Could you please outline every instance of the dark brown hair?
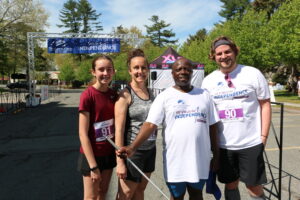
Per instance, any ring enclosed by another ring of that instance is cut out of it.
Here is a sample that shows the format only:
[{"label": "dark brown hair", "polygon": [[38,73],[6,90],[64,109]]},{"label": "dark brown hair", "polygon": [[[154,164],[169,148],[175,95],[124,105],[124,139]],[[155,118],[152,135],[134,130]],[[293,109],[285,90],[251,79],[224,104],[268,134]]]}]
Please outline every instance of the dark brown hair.
[{"label": "dark brown hair", "polygon": [[127,58],[127,65],[129,69],[131,62],[131,61],[133,58],[138,57],[143,57],[145,60],[148,68],[148,61],[145,55],[143,50],[138,48],[139,49],[134,49],[129,52]]},{"label": "dark brown hair", "polygon": [[216,47],[215,45],[218,41],[222,40],[226,41],[226,45],[229,45],[231,49],[232,49],[235,54],[236,57],[239,53],[239,49],[235,43],[229,38],[225,36],[220,36],[214,40],[211,44],[210,52],[209,57],[211,60],[215,60],[215,51]]},{"label": "dark brown hair", "polygon": [[104,55],[99,55],[101,56],[97,56],[97,57],[93,59],[92,64],[92,68],[95,72],[96,61],[98,60],[102,60],[102,59],[110,61],[112,66],[113,66],[114,69],[114,64],[112,59],[108,56]]}]

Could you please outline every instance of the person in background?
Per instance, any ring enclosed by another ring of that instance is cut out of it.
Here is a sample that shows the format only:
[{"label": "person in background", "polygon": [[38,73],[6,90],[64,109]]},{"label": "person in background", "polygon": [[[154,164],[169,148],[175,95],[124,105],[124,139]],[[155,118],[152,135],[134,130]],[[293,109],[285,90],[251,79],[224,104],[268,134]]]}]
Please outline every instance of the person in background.
[{"label": "person in background", "polygon": [[159,94],[155,99],[151,107],[146,121],[142,126],[135,140],[128,146],[120,148],[117,152],[117,155],[127,154],[130,157],[138,148],[157,128],[161,124],[163,124],[163,157],[164,177],[170,192],[172,200],[183,200],[187,189],[191,200],[199,200],[203,199],[202,194],[202,190],[206,180],[208,179],[211,157],[211,146],[214,154],[213,164],[213,168],[215,168],[218,156],[215,125],[219,120],[215,107],[208,92],[204,90],[191,85],[191,80],[193,72],[193,67],[190,61],[180,57],[172,66],[172,74],[175,84],[173,87],[168,88]]},{"label": "person in background", "polygon": [[113,146],[108,142],[106,141],[106,137],[114,138],[114,105],[118,95],[108,87],[115,73],[113,62],[109,56],[99,56],[94,59],[92,63],[92,74],[95,78],[95,83],[87,88],[80,96],[79,111],[79,136],[81,145],[80,150],[80,155],[78,161],[78,169],[81,173],[83,177],[84,195],[84,200],[91,199],[104,200],[108,189],[113,169],[116,165],[115,151]]},{"label": "person in background", "polygon": [[[154,99],[152,92],[147,87],[147,80],[149,73],[148,62],[142,50],[140,49],[135,49],[129,52],[127,61],[128,71],[131,77],[131,80],[127,87],[120,92],[119,98],[115,105],[115,115],[116,145],[120,147],[131,144],[137,136],[140,128],[147,117],[151,105]],[[117,156],[117,168],[116,172],[119,179],[119,185],[117,199],[122,200],[144,200],[144,192],[148,182],[132,165],[121,158]],[[155,168],[156,148],[156,128],[152,133],[152,134],[137,150],[131,159],[148,177],[150,177]]]},{"label": "person in background", "polygon": [[298,94],[299,99],[300,97],[300,75],[298,78],[297,84]]},{"label": "person in background", "polygon": [[253,67],[237,64],[237,58],[239,50],[235,43],[227,37],[221,36],[214,40],[211,45],[210,58],[216,62],[220,68],[205,77],[202,84],[202,88],[208,90],[217,108],[221,122],[218,127],[218,137],[220,149],[220,167],[218,171],[218,178],[220,182],[225,183],[225,200],[240,200],[240,194],[238,189],[239,181],[244,182],[250,194],[250,199],[255,200],[265,200],[262,184],[267,182],[263,156],[263,152],[268,138],[271,118],[270,94],[267,81],[259,70]]}]

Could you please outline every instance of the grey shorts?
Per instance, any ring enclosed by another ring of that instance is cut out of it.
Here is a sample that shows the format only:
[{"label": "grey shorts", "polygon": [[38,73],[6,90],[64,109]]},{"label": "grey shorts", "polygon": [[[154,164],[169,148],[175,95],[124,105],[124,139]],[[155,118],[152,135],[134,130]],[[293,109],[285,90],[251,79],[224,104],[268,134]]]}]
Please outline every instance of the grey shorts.
[{"label": "grey shorts", "polygon": [[[134,162],[134,163],[142,172],[147,173],[152,173],[155,169],[156,148],[156,147],[153,148],[149,150],[137,150],[130,159],[130,160]],[[141,182],[142,178],[142,175],[127,161],[126,160],[127,174],[126,180],[129,180],[135,182]]]},{"label": "grey shorts", "polygon": [[234,150],[220,149],[220,167],[218,171],[218,180],[223,183],[230,183],[235,181],[239,179],[247,185],[252,186],[260,185],[267,182],[265,168],[264,159],[263,157],[264,145],[260,144],[249,148],[238,150]]}]

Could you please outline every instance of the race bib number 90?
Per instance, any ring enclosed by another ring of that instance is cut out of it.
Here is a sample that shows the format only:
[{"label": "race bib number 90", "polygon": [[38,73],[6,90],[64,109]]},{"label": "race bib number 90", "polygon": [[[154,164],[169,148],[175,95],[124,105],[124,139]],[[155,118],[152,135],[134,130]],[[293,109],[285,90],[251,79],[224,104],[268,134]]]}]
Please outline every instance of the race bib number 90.
[{"label": "race bib number 90", "polygon": [[94,123],[94,127],[96,136],[96,140],[97,142],[106,140],[106,137],[112,138],[114,135],[114,120],[112,119],[104,121],[100,122],[98,122]]},{"label": "race bib number 90", "polygon": [[242,121],[243,119],[243,109],[241,108],[233,108],[231,109],[220,110],[219,112],[219,115],[220,119],[224,122],[238,121]]}]

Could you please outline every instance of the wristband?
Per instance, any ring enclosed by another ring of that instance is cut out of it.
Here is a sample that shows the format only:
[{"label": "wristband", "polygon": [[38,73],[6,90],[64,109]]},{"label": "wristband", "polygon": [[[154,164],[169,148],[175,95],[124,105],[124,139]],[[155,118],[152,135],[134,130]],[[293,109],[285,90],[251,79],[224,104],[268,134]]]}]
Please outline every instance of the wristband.
[{"label": "wristband", "polygon": [[94,171],[100,167],[96,166],[92,168],[90,168],[90,171]]},{"label": "wristband", "polygon": [[268,138],[268,136],[262,135],[260,136],[267,138]]}]

